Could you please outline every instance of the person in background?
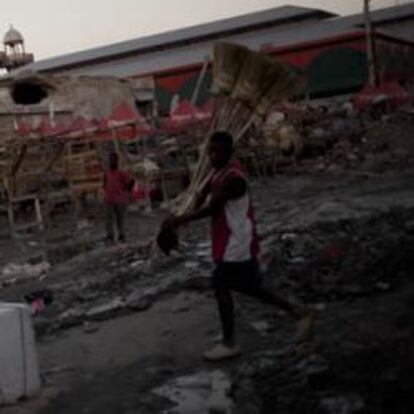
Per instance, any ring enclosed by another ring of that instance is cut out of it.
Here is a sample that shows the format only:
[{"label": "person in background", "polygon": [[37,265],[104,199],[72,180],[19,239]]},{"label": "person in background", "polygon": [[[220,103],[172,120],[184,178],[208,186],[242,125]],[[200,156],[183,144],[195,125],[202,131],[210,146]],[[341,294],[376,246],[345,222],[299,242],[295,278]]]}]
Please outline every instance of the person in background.
[{"label": "person in background", "polygon": [[126,207],[130,199],[134,184],[134,180],[130,174],[119,169],[119,161],[117,153],[111,153],[109,161],[109,169],[105,172],[104,179],[104,187],[106,211],[106,226],[107,240],[111,242],[115,242],[115,229],[118,236],[118,241],[125,242],[124,223],[124,219]]},{"label": "person in background", "polygon": [[[263,302],[283,309],[297,321],[300,338],[304,339],[310,333],[314,313],[302,305],[294,305],[264,289],[262,285],[262,277],[258,264],[259,246],[253,208],[246,174],[240,164],[233,157],[233,140],[231,135],[226,132],[217,132],[212,135],[209,145],[209,156],[211,165],[215,173],[200,195],[193,212],[180,216],[168,219],[163,225],[175,231],[180,226],[189,222],[207,217],[211,217],[212,253],[215,266],[212,277],[212,282],[218,306],[222,329],[222,341],[211,349],[203,354],[204,358],[211,361],[216,361],[240,355],[240,349],[236,341],[234,325],[234,311],[232,291],[238,291],[258,299]],[[211,197],[205,206],[207,196]]]}]

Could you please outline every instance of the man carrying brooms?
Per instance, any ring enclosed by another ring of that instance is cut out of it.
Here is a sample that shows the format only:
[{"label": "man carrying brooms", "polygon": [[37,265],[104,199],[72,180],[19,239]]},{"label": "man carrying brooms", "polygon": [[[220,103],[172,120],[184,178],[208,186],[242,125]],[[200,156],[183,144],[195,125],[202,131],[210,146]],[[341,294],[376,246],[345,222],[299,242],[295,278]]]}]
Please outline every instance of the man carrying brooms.
[{"label": "man carrying brooms", "polygon": [[[235,340],[233,302],[231,290],[241,292],[284,310],[294,317],[298,324],[299,334],[300,339],[306,339],[310,332],[313,318],[313,313],[303,306],[296,306],[276,296],[263,288],[258,262],[259,244],[257,235],[254,215],[246,175],[239,163],[233,159],[233,138],[228,132],[215,132],[210,138],[208,153],[213,172],[212,177],[202,191],[192,212],[168,220],[163,226],[166,234],[184,224],[207,217],[211,217],[212,253],[215,264],[212,279],[214,291],[216,296],[223,334],[221,342],[203,354],[204,358],[211,361],[217,361],[238,356],[241,352]],[[205,204],[209,195],[209,201]]]}]

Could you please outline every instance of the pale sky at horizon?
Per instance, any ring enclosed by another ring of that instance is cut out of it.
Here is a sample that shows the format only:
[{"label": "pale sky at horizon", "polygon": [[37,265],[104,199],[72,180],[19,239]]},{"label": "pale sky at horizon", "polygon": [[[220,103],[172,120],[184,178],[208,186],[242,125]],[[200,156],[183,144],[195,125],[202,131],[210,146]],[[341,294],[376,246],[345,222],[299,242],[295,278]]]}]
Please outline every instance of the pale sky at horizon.
[{"label": "pale sky at horizon", "polygon": [[[37,60],[139,37],[225,18],[288,4],[327,10],[342,14],[358,13],[362,10],[362,0],[347,0],[343,1],[329,0],[187,0],[152,0],[146,1],[136,0],[73,0],[0,0],[0,33],[1,39],[11,24],[23,34],[28,52],[34,53]],[[372,10],[397,4],[404,4],[413,2],[404,0],[371,0]]]}]

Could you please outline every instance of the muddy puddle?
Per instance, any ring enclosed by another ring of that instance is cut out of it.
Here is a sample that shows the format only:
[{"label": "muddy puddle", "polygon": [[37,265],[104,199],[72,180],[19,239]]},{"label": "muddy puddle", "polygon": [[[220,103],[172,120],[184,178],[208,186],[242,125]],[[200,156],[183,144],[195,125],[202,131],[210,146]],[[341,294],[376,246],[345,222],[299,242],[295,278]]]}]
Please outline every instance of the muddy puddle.
[{"label": "muddy puddle", "polygon": [[193,375],[180,377],[164,385],[153,390],[153,393],[168,399],[175,405],[162,413],[164,414],[233,414],[233,403],[228,394],[230,390],[231,384],[229,377],[222,371],[216,370],[211,372],[206,371],[202,371]]}]

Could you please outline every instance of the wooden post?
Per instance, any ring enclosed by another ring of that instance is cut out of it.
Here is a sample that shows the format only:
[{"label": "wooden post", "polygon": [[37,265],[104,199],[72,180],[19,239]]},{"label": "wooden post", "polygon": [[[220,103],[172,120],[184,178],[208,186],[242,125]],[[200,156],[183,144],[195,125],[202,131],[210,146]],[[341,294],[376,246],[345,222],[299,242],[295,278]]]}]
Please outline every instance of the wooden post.
[{"label": "wooden post", "polygon": [[196,105],[202,83],[205,77],[206,72],[208,67],[209,61],[208,57],[206,56],[204,60],[203,65],[198,78],[197,81],[192,97],[191,102],[194,105]]},{"label": "wooden post", "polygon": [[20,168],[20,167],[24,160],[27,152],[27,144],[23,144],[21,147],[17,158],[13,163],[11,170],[11,174],[13,177],[16,176]]},{"label": "wooden post", "polygon": [[44,226],[43,221],[41,210],[40,202],[39,198],[36,198],[34,201],[35,211],[36,217],[36,221],[38,224],[39,229],[42,231],[44,230]]},{"label": "wooden post", "polygon": [[55,164],[62,155],[65,149],[65,142],[63,141],[58,143],[55,147],[51,158],[41,173],[41,177],[42,187],[40,192],[44,203],[45,219],[46,226],[49,226],[51,223],[51,213],[54,207],[51,203],[50,194],[50,186],[49,173],[53,168]]},{"label": "wooden post", "polygon": [[[144,177],[146,197],[146,212],[151,214],[152,210],[152,204],[150,194],[150,188],[151,180],[149,176],[145,170],[144,171]],[[142,156],[143,162],[144,162],[147,156],[147,145],[146,139],[143,139],[142,144],[143,154],[143,158]]]},{"label": "wooden post", "polygon": [[364,0],[364,11],[365,27],[366,35],[367,51],[367,55],[369,75],[369,83],[374,86],[378,85],[378,74],[376,56],[375,46],[375,42],[372,23],[370,13],[370,0]]},{"label": "wooden post", "polygon": [[[37,196],[29,195],[16,198],[10,198],[8,208],[8,216],[9,224],[11,231],[12,237],[16,237],[17,233],[20,231],[24,231],[33,228],[38,228],[42,233],[44,230],[44,224],[42,215],[41,210],[40,200]],[[35,213],[35,221],[27,223],[23,225],[16,225],[14,213],[14,206],[30,201],[34,204],[33,205]]]},{"label": "wooden post", "polygon": [[8,218],[10,230],[13,237],[15,236],[15,234],[14,227],[15,229],[14,223],[15,225],[14,217],[13,206],[11,201],[9,201],[8,208]]}]

